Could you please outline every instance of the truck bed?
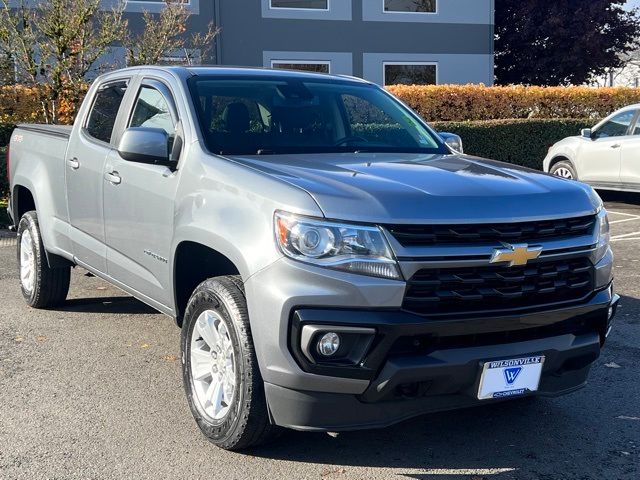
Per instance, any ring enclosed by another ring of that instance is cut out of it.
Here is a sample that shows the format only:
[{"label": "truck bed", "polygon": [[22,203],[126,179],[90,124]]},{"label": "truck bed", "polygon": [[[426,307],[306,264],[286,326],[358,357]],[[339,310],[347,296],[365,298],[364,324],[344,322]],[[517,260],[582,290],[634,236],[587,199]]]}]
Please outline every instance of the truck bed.
[{"label": "truck bed", "polygon": [[20,124],[16,127],[19,129],[36,133],[49,135],[68,139],[70,137],[72,126],[64,125],[57,125],[35,124]]},{"label": "truck bed", "polygon": [[[10,174],[12,185],[22,185],[32,192],[37,192],[36,204],[42,227],[44,244],[56,245],[55,238],[68,236],[68,216],[65,183],[65,165],[66,153],[72,128],[68,126],[32,124],[22,124],[17,126],[12,135],[10,146]],[[19,196],[16,192],[12,192],[12,209],[17,205],[13,203]],[[19,221],[20,211],[15,211],[12,216],[15,222]]]}]

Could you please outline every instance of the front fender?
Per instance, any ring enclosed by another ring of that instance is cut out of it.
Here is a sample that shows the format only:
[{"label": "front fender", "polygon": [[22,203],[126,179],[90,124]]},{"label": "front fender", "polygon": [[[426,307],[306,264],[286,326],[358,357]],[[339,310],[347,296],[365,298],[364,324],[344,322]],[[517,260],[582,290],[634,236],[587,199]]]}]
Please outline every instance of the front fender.
[{"label": "front fender", "polygon": [[552,146],[543,162],[543,168],[545,172],[549,172],[552,165],[559,157],[565,158],[571,162],[576,167],[576,162],[577,154],[580,146],[574,137],[570,139],[566,139]]},{"label": "front fender", "polygon": [[192,153],[185,161],[177,194],[174,215],[174,235],[171,247],[170,271],[176,272],[176,250],[181,243],[186,241],[201,244],[223,255],[233,263],[245,282],[253,275],[282,257],[275,243],[273,221],[275,211],[279,209],[312,216],[322,216],[322,212],[309,194],[299,188],[228,159],[198,151],[198,145],[194,143]]}]

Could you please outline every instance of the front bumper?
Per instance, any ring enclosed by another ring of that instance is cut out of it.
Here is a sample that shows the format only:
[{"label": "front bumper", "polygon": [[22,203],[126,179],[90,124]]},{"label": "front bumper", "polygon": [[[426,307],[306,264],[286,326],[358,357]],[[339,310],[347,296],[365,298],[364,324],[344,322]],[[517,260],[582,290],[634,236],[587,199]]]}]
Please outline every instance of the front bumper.
[{"label": "front bumper", "polygon": [[[380,376],[362,396],[292,390],[270,384],[265,385],[268,402],[273,421],[279,425],[298,430],[313,431],[337,431],[384,427],[422,414],[456,409],[505,400],[477,400],[476,396],[481,368],[481,360],[515,358],[532,354],[543,354],[546,358],[539,390],[535,395],[554,396],[571,392],[585,385],[591,363],[599,356],[600,342],[598,335],[594,333],[580,336],[565,335],[542,340],[489,347],[482,347],[435,352],[430,356],[388,362]],[[426,386],[426,391],[416,390],[419,394],[376,401],[367,401],[379,397],[382,392],[393,392],[400,382],[408,382]]]},{"label": "front bumper", "polygon": [[[313,374],[338,378],[355,378],[367,381],[367,387],[361,394],[350,394],[304,391],[266,383],[266,392],[272,418],[276,424],[300,430],[337,431],[386,426],[424,413],[462,408],[501,400],[477,400],[481,367],[485,361],[537,355],[545,355],[545,361],[539,389],[534,395],[555,396],[571,392],[585,385],[591,365],[598,357],[612,323],[619,298],[609,287],[594,294],[588,303],[556,310],[501,317],[432,321],[407,313],[395,311],[332,309],[299,309],[294,312],[289,348],[303,371]],[[365,360],[355,366],[331,366],[315,364],[295,347],[300,344],[297,334],[305,324],[319,327],[341,325],[376,329],[377,336]]]}]

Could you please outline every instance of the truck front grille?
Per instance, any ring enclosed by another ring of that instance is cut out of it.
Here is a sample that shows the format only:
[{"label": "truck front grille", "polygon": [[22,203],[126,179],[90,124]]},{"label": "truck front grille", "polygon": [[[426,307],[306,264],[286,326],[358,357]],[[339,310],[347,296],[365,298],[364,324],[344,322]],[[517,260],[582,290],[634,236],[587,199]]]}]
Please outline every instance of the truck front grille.
[{"label": "truck front grille", "polygon": [[564,219],[542,221],[489,224],[439,225],[389,225],[385,227],[397,240],[400,244],[406,247],[412,247],[447,244],[466,244],[493,243],[500,241],[511,243],[516,243],[520,242],[529,243],[542,240],[567,238],[591,233],[595,222],[595,215],[586,216]]},{"label": "truck front grille", "polygon": [[542,260],[523,266],[492,266],[428,269],[418,270],[408,282],[403,304],[403,310],[422,315],[482,313],[505,310],[528,309],[579,301],[588,296],[593,290],[593,265],[587,257],[549,261]]}]

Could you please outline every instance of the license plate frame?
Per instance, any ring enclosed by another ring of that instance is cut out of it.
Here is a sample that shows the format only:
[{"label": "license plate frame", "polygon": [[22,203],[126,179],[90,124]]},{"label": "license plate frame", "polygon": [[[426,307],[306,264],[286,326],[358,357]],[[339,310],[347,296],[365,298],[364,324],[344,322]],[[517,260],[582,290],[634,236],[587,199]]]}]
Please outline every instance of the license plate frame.
[{"label": "license plate frame", "polygon": [[487,361],[483,362],[477,394],[478,400],[484,400],[522,396],[538,390],[545,359],[544,355],[533,355],[521,357]]}]

